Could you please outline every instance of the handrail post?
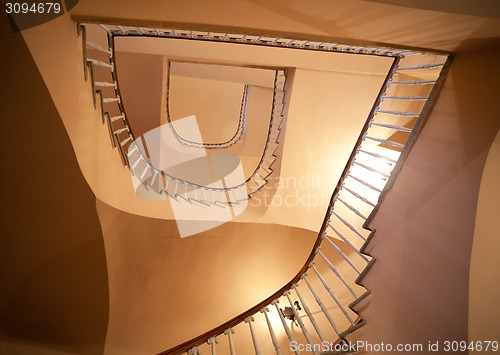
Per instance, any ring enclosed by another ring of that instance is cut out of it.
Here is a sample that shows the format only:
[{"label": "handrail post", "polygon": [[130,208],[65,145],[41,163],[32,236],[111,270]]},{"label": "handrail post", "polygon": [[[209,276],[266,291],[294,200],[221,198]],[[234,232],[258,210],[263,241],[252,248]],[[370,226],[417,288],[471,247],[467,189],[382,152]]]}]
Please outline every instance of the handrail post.
[{"label": "handrail post", "polygon": [[262,355],[262,353],[258,344],[258,343],[253,327],[252,322],[254,322],[254,318],[253,317],[249,317],[244,320],[245,323],[248,323],[252,339],[256,355]]}]

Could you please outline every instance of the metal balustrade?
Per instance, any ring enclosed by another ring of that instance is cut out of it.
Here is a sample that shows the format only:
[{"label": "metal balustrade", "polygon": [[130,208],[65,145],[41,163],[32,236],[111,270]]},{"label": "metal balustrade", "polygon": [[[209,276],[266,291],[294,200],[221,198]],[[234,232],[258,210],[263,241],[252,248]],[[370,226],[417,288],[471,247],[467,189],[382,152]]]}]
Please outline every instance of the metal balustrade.
[{"label": "metal balustrade", "polygon": [[[257,314],[264,313],[263,325],[268,327],[274,352],[278,354],[285,353],[279,344],[274,326],[269,320],[268,312],[273,308],[280,318],[284,330],[290,342],[294,340],[293,336],[279,306],[279,299],[288,299],[296,319],[300,319],[299,327],[307,344],[314,342],[310,334],[316,333],[318,345],[326,340],[332,342],[347,335],[363,324],[350,307],[368,294],[367,291],[360,296],[357,290],[363,270],[371,263],[369,258],[361,252],[366,241],[368,232],[363,226],[376,206],[380,205],[380,197],[386,190],[396,168],[400,167],[417,133],[422,121],[432,102],[427,98],[418,101],[425,101],[425,105],[415,115],[419,117],[410,128],[378,122],[384,113],[379,107],[394,77],[398,75],[398,66],[405,58],[401,58],[396,60],[365,124],[345,169],[334,192],[316,243],[310,257],[305,266],[292,281],[270,297],[243,315],[255,318],[254,324],[258,321]],[[386,136],[374,137],[372,131],[379,128],[390,129],[406,134],[406,140],[391,145],[403,150],[391,151],[393,155],[387,156],[387,149],[381,149],[381,144],[391,144]],[[187,342],[162,353],[167,354],[181,353],[191,346],[196,347],[201,346],[204,336],[220,334],[226,324]],[[325,328],[325,322],[320,326],[315,316],[316,312],[312,312],[301,292],[302,288],[308,290],[331,329]],[[339,287],[344,287],[352,301],[346,303],[337,294],[343,290],[333,288],[330,283],[335,284],[334,279],[325,277],[327,271],[320,271],[317,266],[320,261],[324,263],[329,271],[340,281]],[[370,201],[367,196],[354,190],[353,184],[366,187],[377,197],[377,201]],[[332,241],[332,237],[340,238],[355,253],[348,256]],[[375,186],[372,182],[366,180],[366,175],[354,171],[358,167],[379,177],[379,185]],[[317,279],[329,295],[329,299],[320,295],[317,288],[311,281]],[[293,305],[291,297],[292,293],[296,295],[304,310],[300,313]],[[356,198],[370,207],[362,213],[354,204]],[[441,83],[447,71],[439,71],[432,83]],[[226,323],[232,328],[242,320],[240,316]],[[332,315],[332,308],[340,311],[340,318],[335,321]],[[448,68],[449,60],[444,64],[432,65],[432,68]],[[434,97],[440,85],[435,85],[429,97]],[[413,102],[413,97],[402,97],[397,100]],[[329,255],[333,253],[339,256],[338,260],[333,261]],[[387,166],[389,171],[380,171],[379,165]],[[305,318],[309,321],[314,331],[309,330]],[[421,66],[413,68],[404,70],[421,70]],[[338,324],[342,324],[348,328],[342,330]],[[308,276],[307,270],[312,270],[312,276]],[[320,353],[312,348],[313,353]]]},{"label": "metal balustrade", "polygon": [[[362,252],[367,243],[369,231],[365,227],[393,182],[418,134],[424,120],[443,81],[450,63],[449,56],[444,63],[435,63],[436,54],[402,49],[372,47],[235,33],[218,33],[190,30],[122,26],[114,28],[110,25],[100,25],[106,32],[111,42],[114,35],[154,36],[264,45],[314,50],[382,55],[395,58],[332,195],[315,243],[307,260],[294,278],[276,292],[243,313],[198,336],[160,353],[165,354],[198,354],[204,346],[212,355],[225,345],[218,340],[226,338],[230,354],[239,353],[235,339],[245,338],[252,350],[245,349],[245,354],[289,353],[290,349],[281,347],[277,327],[271,320],[271,314],[277,315],[289,342],[294,342],[297,335],[290,328],[296,321],[303,339],[308,345],[320,344],[324,341],[342,343],[346,335],[364,324],[352,307],[370,292],[361,287],[363,276],[374,261]],[[208,189],[176,178],[154,169],[142,155],[140,148],[133,143],[128,152],[122,151],[131,171],[155,191],[211,205],[220,203],[219,192],[228,192],[235,203],[258,191],[272,172],[271,166],[275,161],[285,96],[286,72],[278,69],[275,79],[274,102],[267,143],[258,167],[245,184],[227,189]],[[114,87],[116,94],[116,104],[120,106],[120,115],[104,117],[110,124],[119,123],[123,125],[112,129],[118,148],[134,139],[122,108],[115,77],[112,72],[113,80],[104,85],[99,81],[93,85]],[[407,80],[410,75],[423,71],[435,71],[435,78],[426,76],[426,80]],[[421,56],[417,66],[414,61],[404,64],[415,55]],[[399,94],[398,89],[403,86],[415,91]],[[268,334],[265,340],[257,329],[264,329]],[[411,107],[411,111],[401,110],[402,104]],[[188,196],[188,187],[194,190],[194,197]],[[428,92],[422,96],[421,89],[428,85]],[[321,350],[313,347],[313,354],[320,354]],[[401,135],[394,139],[391,132],[397,132]],[[126,132],[130,132],[125,139],[119,137]],[[147,177],[149,169],[153,169],[152,177]],[[286,318],[283,307],[289,310]],[[111,55],[110,66],[114,67]],[[114,51],[110,43],[109,52]],[[299,309],[294,300],[298,300]],[[394,103],[399,105],[392,109]]]},{"label": "metal balustrade", "polygon": [[[164,36],[165,32],[150,29],[130,30],[118,25],[114,29],[102,24],[98,24],[104,31],[108,45],[108,49],[104,48],[87,38],[85,27],[81,26],[82,39],[84,43],[83,48],[89,47],[107,55],[110,63],[87,57],[87,50],[83,51],[85,67],[85,74],[87,79],[87,70],[91,73],[90,77],[94,95],[94,103],[96,104],[95,94],[99,94],[100,107],[103,121],[107,123],[113,147],[118,148],[123,164],[128,166],[132,174],[139,179],[142,184],[159,194],[165,193],[176,200],[178,196],[190,203],[231,205],[247,199],[262,188],[267,182],[273,171],[272,166],[277,158],[276,154],[279,144],[279,139],[285,104],[286,86],[286,72],[281,69],[276,70],[273,94],[272,112],[268,130],[266,147],[258,164],[253,173],[243,182],[235,186],[221,188],[203,186],[168,174],[152,165],[150,161],[136,143],[134,134],[124,111],[114,67],[114,37],[131,35]],[[221,143],[210,143],[194,142],[184,139],[178,135],[168,118],[174,136],[185,145],[205,149],[227,148],[238,142],[242,136],[247,112],[248,94],[248,86],[245,86],[242,102],[237,132],[229,141]],[[95,81],[94,65],[109,69],[109,77],[103,81]],[[110,97],[103,97],[101,90],[94,87],[108,87],[114,89],[114,95]],[[115,104],[120,114],[113,116],[109,112],[114,108],[107,108],[111,104]],[[229,191],[229,201],[224,194],[219,193]],[[119,129],[114,128],[116,124],[121,124]],[[171,189],[169,182],[173,182]],[[211,196],[207,200],[204,196]],[[240,193],[245,190],[244,194]]]},{"label": "metal balustrade", "polygon": [[[167,71],[166,100],[166,113],[169,126],[175,138],[182,144],[191,147],[206,149],[223,149],[228,148],[234,145],[242,138],[246,121],[247,121],[248,95],[250,85],[245,85],[243,92],[240,113],[236,131],[231,138],[227,141],[219,143],[213,143],[197,142],[186,139],[180,136],[178,132],[176,131],[170,115],[170,96],[171,64],[169,61]],[[279,135],[280,131],[270,129],[271,132],[275,132]],[[284,95],[280,96],[276,96],[276,99],[282,99]],[[278,137],[272,137],[276,142]],[[278,93],[282,91],[274,91]],[[276,105],[281,104],[277,102]]]}]

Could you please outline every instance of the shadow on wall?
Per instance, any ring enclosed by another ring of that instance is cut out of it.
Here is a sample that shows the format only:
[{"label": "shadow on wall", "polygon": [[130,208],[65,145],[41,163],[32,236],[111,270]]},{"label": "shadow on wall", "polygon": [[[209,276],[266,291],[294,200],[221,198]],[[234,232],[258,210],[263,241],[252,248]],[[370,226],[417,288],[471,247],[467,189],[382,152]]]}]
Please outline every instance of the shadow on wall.
[{"label": "shadow on wall", "polygon": [[1,64],[2,92],[1,118],[4,135],[2,141],[2,229],[0,243],[0,330],[0,354],[51,353],[102,354],[108,319],[108,292],[106,263],[101,230],[96,211],[95,197],[81,174],[72,146],[48,91],[20,34],[11,32],[7,17],[4,13],[0,18],[1,43],[6,47]]}]

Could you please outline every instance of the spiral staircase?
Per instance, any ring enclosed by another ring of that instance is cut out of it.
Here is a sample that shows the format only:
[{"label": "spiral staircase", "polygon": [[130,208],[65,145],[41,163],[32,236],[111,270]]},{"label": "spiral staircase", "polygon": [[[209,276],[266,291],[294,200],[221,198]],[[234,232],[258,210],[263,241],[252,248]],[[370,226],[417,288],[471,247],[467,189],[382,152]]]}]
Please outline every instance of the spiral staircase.
[{"label": "spiral staircase", "polygon": [[[296,276],[271,295],[243,313],[206,332],[162,352],[160,354],[198,354],[208,352],[214,354],[262,354],[310,351],[314,354],[329,354],[345,352],[346,336],[364,325],[365,321],[358,315],[356,305],[371,293],[363,287],[363,279],[375,260],[364,252],[373,235],[370,231],[370,222],[387,192],[394,182],[422,126],[445,77],[451,60],[448,54],[396,48],[365,46],[243,33],[210,32],[183,28],[158,28],[105,23],[78,23],[76,27],[82,41],[83,74],[88,81],[95,108],[101,114],[103,126],[109,133],[111,147],[117,151],[123,164],[142,185],[160,195],[165,194],[174,199],[181,198],[185,203],[212,206],[228,206],[247,200],[259,192],[276,172],[272,167],[277,157],[283,118],[285,114],[288,68],[277,68],[274,83],[273,103],[269,121],[266,144],[257,167],[242,183],[231,187],[206,187],[166,173],[154,165],[139,144],[125,110],[116,73],[114,39],[120,37],[148,37],[236,44],[355,55],[380,56],[391,58],[392,64],[332,194],[323,222],[318,228],[318,236],[309,256]],[[276,336],[278,329],[285,332],[290,343],[298,346],[284,348]],[[239,142],[241,124],[232,141],[211,148],[224,149]],[[245,121],[245,101],[248,93],[245,89],[239,123]],[[174,135],[182,144],[193,147],[198,144],[184,140],[173,129]],[[92,31],[94,38],[87,33],[88,26],[99,27],[100,31]],[[350,252],[339,247],[340,240]]]}]

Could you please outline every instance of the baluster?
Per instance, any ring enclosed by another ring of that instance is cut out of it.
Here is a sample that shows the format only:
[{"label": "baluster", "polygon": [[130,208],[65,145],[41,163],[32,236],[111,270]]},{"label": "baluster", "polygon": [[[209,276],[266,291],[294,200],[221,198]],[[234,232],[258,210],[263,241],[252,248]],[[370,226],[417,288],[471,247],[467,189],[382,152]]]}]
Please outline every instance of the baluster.
[{"label": "baluster", "polygon": [[383,159],[391,163],[395,164],[397,161],[389,157],[385,156],[384,155],[369,151],[361,149],[359,149],[359,152],[372,156],[378,158]]},{"label": "baluster", "polygon": [[389,99],[397,100],[416,101],[424,101],[428,99],[428,97],[412,96],[385,96],[385,94],[382,98],[382,100]]},{"label": "baluster", "polygon": [[252,322],[254,322],[254,318],[250,316],[245,319],[245,323],[248,323],[252,339],[256,355],[262,355],[262,353],[258,344],[258,343],[253,327]]},{"label": "baluster", "polygon": [[119,129],[115,131],[114,130],[114,134],[120,134],[129,130],[127,129],[129,128],[125,127],[120,129]]},{"label": "baluster", "polygon": [[343,204],[350,210],[356,214],[358,216],[365,220],[367,219],[364,215],[355,208],[348,203],[343,200],[339,197],[337,197],[337,200],[341,202]]},{"label": "baluster", "polygon": [[230,198],[230,202],[233,204],[239,204],[238,198],[237,198],[235,189],[232,189],[228,191],[228,195]]},{"label": "baluster", "polygon": [[127,143],[132,140],[132,138],[130,135],[129,137],[122,141],[120,144],[122,147]]},{"label": "baluster", "polygon": [[342,186],[342,189],[347,191],[354,196],[360,200],[373,207],[375,207],[375,204],[369,200],[365,198],[349,188],[345,186]]},{"label": "baluster", "polygon": [[396,130],[403,132],[411,132],[412,130],[413,129],[401,126],[400,126],[388,124],[385,124],[373,122],[370,124],[373,125]]},{"label": "baluster", "polygon": [[159,177],[158,187],[159,189],[158,194],[166,193],[168,197],[168,190],[167,192],[169,181],[171,180],[170,176],[166,175],[166,176],[162,173],[158,173]]},{"label": "baluster", "polygon": [[175,184],[173,196],[174,200],[175,199],[177,195],[177,191],[179,183],[178,179],[177,181],[176,179]]},{"label": "baluster", "polygon": [[255,174],[251,176],[251,180],[256,184],[257,188],[257,190],[259,189],[261,184],[258,182],[257,181],[255,178]]},{"label": "baluster", "polygon": [[366,238],[353,226],[340,216],[334,211],[332,209],[332,215],[334,215],[341,221],[350,229],[361,238],[365,241],[366,241]]},{"label": "baluster", "polygon": [[[130,145],[133,146],[130,150],[130,147],[129,150],[127,154],[130,159],[133,154],[133,153],[137,151],[138,152],[139,152],[139,149],[135,142]],[[140,153],[137,154],[141,155],[140,154]]]},{"label": "baluster", "polygon": [[140,176],[140,178],[139,178],[142,183],[143,181],[143,180],[149,168],[149,167],[146,163],[146,165],[143,171]]},{"label": "baluster", "polygon": [[439,63],[441,64],[432,64],[422,65],[410,67],[405,67],[397,69],[398,71],[407,70],[413,70],[426,69],[430,69],[444,66],[444,63]]},{"label": "baluster", "polygon": [[116,27],[118,28],[121,34],[125,34],[125,35],[129,33],[128,30],[125,29],[121,26],[117,25]]},{"label": "baluster", "polygon": [[136,161],[135,161],[131,167],[132,170],[134,170],[142,160],[142,156]]},{"label": "baluster", "polygon": [[111,30],[109,28],[102,24],[97,25],[106,31],[106,32],[110,32]]},{"label": "baluster", "polygon": [[267,147],[265,150],[265,154],[268,155],[274,159],[276,159],[276,156],[275,155],[268,152]]},{"label": "baluster", "polygon": [[282,355],[281,349],[280,349],[278,341],[275,334],[267,312],[269,312],[269,308],[265,307],[259,311],[264,314],[269,331],[272,341],[274,347],[277,355]]},{"label": "baluster", "polygon": [[336,296],[333,291],[329,286],[326,281],[314,266],[314,262],[315,261],[311,262],[310,267],[314,270],[318,277],[321,282],[332,298],[339,307],[342,312],[353,326],[355,325],[354,322],[342,304]]},{"label": "baluster", "polygon": [[340,333],[332,318],[331,317],[323,303],[310,284],[306,277],[308,275],[304,273],[301,277],[306,283],[313,297],[317,303],[331,325],[337,335],[338,337]]},{"label": "baluster", "polygon": [[216,336],[209,338],[207,341],[208,345],[209,343],[211,347],[211,351],[212,355],[216,355],[215,346],[215,344],[218,344],[218,340]]},{"label": "baluster", "polygon": [[364,255],[359,252],[358,248],[357,248],[341,233],[329,222],[327,222],[328,227],[329,227],[348,245],[364,260],[367,262],[369,261]]},{"label": "baluster", "polygon": [[360,272],[348,257],[340,250],[338,246],[329,239],[325,233],[323,233],[322,238],[322,239],[327,240],[328,243],[336,250],[338,254],[340,254],[343,259],[356,271],[359,276]]},{"label": "baluster", "polygon": [[267,143],[267,147],[268,146],[275,151],[277,148],[277,146],[274,146],[269,143]]},{"label": "baluster", "polygon": [[120,116],[116,116],[110,117],[110,121],[113,122],[114,122],[121,119],[122,120],[126,119],[125,118],[125,116],[123,115],[118,115]]},{"label": "baluster", "polygon": [[96,43],[90,42],[91,41],[86,41],[86,45],[91,48],[108,54],[109,55],[113,54],[108,50],[102,47]]},{"label": "baluster", "polygon": [[87,59],[88,64],[89,63],[93,63],[91,64],[100,66],[104,67],[109,68],[112,70],[113,70],[113,65],[109,64],[99,60],[91,59]]},{"label": "baluster", "polygon": [[95,86],[106,87],[112,87],[116,88],[117,87],[116,83],[106,82],[101,82],[95,81],[94,84]]},{"label": "baluster", "polygon": [[194,347],[189,349],[188,348],[187,355],[201,355],[201,351],[198,347]]},{"label": "baluster", "polygon": [[[291,331],[286,323],[286,322],[282,313],[278,305],[279,301],[279,300],[276,299],[271,302],[271,304],[275,306],[276,310],[277,311],[284,329],[290,341],[290,343],[295,341],[291,332]],[[298,350],[294,350],[295,354],[300,355],[300,353]]]},{"label": "baluster", "polygon": [[155,171],[153,175],[153,177],[150,181],[149,183],[151,187],[152,186],[153,187],[154,186],[154,182],[155,182],[158,176],[159,175],[157,171]]},{"label": "baluster", "polygon": [[434,80],[416,80],[414,81],[391,81],[389,85],[425,85],[434,84],[437,82]]},{"label": "baluster", "polygon": [[234,345],[232,339],[232,334],[236,333],[235,332],[233,328],[229,328],[224,331],[224,334],[228,336],[230,352],[231,355],[235,355]]},{"label": "baluster", "polygon": [[335,274],[339,279],[347,288],[356,299],[357,297],[357,295],[356,294],[344,278],[324,254],[321,251],[319,246],[318,248],[318,252],[325,262],[326,262],[329,267]]},{"label": "baluster", "polygon": [[267,182],[265,177],[263,177],[260,173],[258,169],[256,172],[256,173],[263,181],[265,183]]},{"label": "baluster", "polygon": [[357,162],[359,161],[354,160],[353,163],[354,164],[358,165],[378,175],[379,175],[385,179],[386,179],[390,176],[389,175],[381,171],[370,167],[362,163]]},{"label": "baluster", "polygon": [[325,340],[319,327],[313,315],[298,290],[298,288],[297,284],[293,284],[292,287],[295,291],[305,312],[309,318],[310,321],[319,337],[321,341],[322,342],[326,341]]},{"label": "baluster", "polygon": [[396,147],[400,148],[404,148],[405,145],[392,141],[379,138],[369,136],[365,136],[365,138],[381,143],[390,145]]},{"label": "baluster", "polygon": [[294,305],[290,296],[291,292],[290,290],[284,292],[284,294],[288,300],[293,312],[295,320],[296,320],[299,325],[306,340],[311,346],[313,349],[313,354],[315,355],[317,354],[313,346],[312,340],[311,340],[308,332],[307,329]]},{"label": "baluster", "polygon": [[383,192],[382,191],[382,190],[371,184],[353,175],[350,172],[346,175],[349,177],[350,177],[363,185],[379,193]]},{"label": "baluster", "polygon": [[105,98],[103,99],[103,103],[109,103],[116,102],[120,102],[120,98],[116,97],[117,98]]}]

